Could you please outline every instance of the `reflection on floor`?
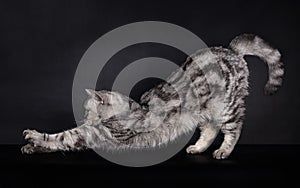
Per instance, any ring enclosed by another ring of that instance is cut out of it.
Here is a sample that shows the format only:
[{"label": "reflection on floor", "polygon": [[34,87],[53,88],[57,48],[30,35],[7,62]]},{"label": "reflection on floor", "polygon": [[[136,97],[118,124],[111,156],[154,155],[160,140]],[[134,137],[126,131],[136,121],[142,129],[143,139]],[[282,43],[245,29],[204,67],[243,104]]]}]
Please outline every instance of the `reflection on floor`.
[{"label": "reflection on floor", "polygon": [[[188,155],[183,151],[179,152],[176,156],[165,162],[155,166],[140,168],[136,168],[120,166],[109,162],[99,156],[92,151],[67,153],[59,153],[28,155],[22,155],[20,152],[20,146],[12,145],[2,145],[0,148],[1,153],[0,158],[1,175],[0,178],[0,187],[60,187],[64,186],[69,187],[121,187],[147,187],[162,186],[166,187],[175,186],[187,186],[191,185],[199,187],[229,187],[259,187],[265,185],[268,187],[273,186],[283,186],[297,181],[294,177],[297,173],[297,167],[299,163],[300,146],[276,145],[238,145],[230,158],[222,161],[216,160],[211,157],[214,146],[202,155]],[[295,168],[296,172],[292,172]]]}]

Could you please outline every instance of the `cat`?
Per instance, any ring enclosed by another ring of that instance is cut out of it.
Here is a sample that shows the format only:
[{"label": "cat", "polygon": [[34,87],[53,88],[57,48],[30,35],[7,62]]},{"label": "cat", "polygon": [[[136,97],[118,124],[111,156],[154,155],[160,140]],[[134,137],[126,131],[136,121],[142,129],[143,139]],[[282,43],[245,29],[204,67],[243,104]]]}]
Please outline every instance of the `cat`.
[{"label": "cat", "polygon": [[249,55],[257,56],[268,65],[268,80],[264,88],[265,94],[272,95],[278,90],[282,83],[284,72],[283,65],[279,51],[273,48],[259,37],[251,34],[242,34],[232,40],[228,48],[220,47],[213,47],[200,50],[188,57],[181,67],[170,75],[166,81],[144,93],[138,103],[132,99],[117,92],[104,90],[98,91],[87,89],[88,97],[84,105],[85,111],[85,117],[82,125],[73,129],[55,134],[40,133],[34,130],[24,130],[23,135],[29,143],[21,148],[22,152],[28,154],[46,152],[81,150],[87,148],[105,148],[109,150],[115,150],[135,148],[150,148],[166,144],[175,140],[181,135],[199,128],[201,132],[200,136],[196,143],[186,148],[186,152],[190,154],[198,154],[204,152],[212,143],[220,131],[224,134],[224,139],[219,149],[213,151],[213,157],[217,159],[227,159],[232,152],[240,136],[245,113],[244,99],[248,94],[248,80],[249,72],[244,56]]}]

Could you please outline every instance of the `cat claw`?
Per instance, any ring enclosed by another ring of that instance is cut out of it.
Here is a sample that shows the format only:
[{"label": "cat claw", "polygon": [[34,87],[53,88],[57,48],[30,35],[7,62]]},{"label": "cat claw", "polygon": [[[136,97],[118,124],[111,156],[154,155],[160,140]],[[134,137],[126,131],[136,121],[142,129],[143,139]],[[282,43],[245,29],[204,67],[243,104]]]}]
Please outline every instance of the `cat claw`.
[{"label": "cat claw", "polygon": [[40,145],[40,143],[44,136],[43,135],[43,134],[38,132],[34,130],[32,130],[26,129],[28,130],[24,130],[23,133],[24,139],[29,143],[30,143],[32,147],[36,147],[36,146]]},{"label": "cat claw", "polygon": [[28,134],[30,134],[28,133],[32,130],[27,129],[25,130],[24,130],[22,134],[24,137]]},{"label": "cat claw", "polygon": [[23,135],[25,140],[29,142],[30,142],[31,138],[30,136],[31,130],[25,130],[24,132],[23,130]]},{"label": "cat claw", "polygon": [[38,132],[34,130],[30,130],[28,129],[23,131],[23,135],[25,138],[25,140],[28,140],[34,137],[36,137],[40,135],[41,133]]}]

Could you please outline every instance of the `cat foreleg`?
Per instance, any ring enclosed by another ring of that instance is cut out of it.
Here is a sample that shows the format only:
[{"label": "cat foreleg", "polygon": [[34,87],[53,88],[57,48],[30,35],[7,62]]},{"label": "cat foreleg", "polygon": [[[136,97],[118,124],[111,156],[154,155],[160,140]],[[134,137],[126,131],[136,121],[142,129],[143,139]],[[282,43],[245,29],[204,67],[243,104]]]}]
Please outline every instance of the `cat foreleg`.
[{"label": "cat foreleg", "polygon": [[200,129],[201,130],[201,134],[198,140],[195,145],[193,145],[189,146],[186,150],[186,152],[192,154],[201,153],[205,151],[212,143],[215,139],[218,134],[219,130],[219,128],[211,124],[206,124],[205,126],[201,126]]},{"label": "cat foreleg", "polygon": [[25,138],[29,143],[20,150],[24,153],[28,153],[29,154],[37,152],[50,152],[61,151],[78,150],[83,149],[86,147],[86,143],[83,134],[80,132],[82,131],[79,126],[79,128],[76,128],[62,132],[61,133],[53,134],[41,133],[34,130],[24,130],[23,134]]}]

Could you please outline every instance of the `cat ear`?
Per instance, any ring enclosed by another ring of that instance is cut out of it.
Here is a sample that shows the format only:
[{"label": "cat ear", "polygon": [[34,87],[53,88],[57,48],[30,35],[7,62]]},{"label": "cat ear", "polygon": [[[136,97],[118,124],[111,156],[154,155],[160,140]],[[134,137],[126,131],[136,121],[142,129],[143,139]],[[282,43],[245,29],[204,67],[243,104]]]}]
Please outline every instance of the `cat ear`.
[{"label": "cat ear", "polygon": [[86,93],[90,96],[99,101],[103,101],[103,99],[100,94],[96,91],[91,89],[85,89]]},{"label": "cat ear", "polygon": [[91,96],[95,95],[96,91],[91,89],[85,89],[86,93],[90,96]]}]

